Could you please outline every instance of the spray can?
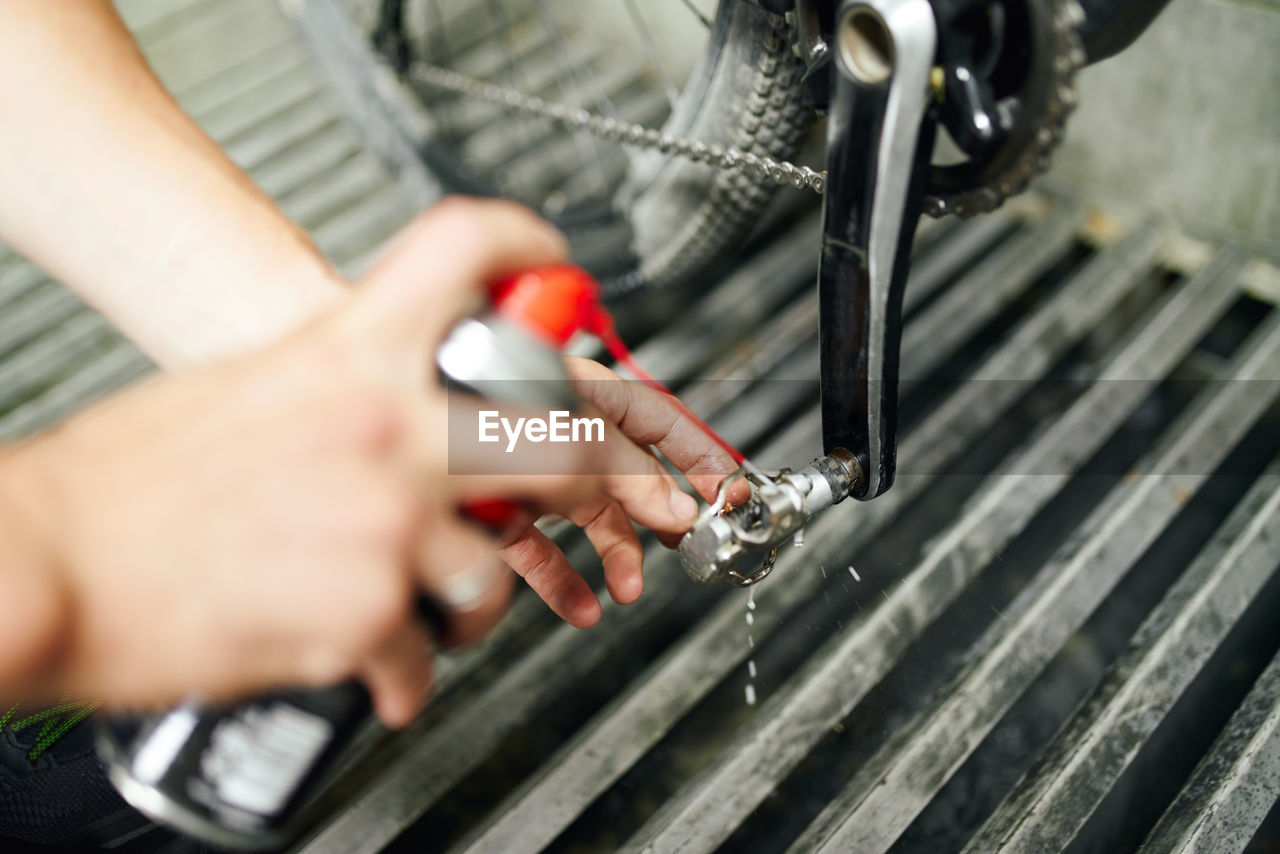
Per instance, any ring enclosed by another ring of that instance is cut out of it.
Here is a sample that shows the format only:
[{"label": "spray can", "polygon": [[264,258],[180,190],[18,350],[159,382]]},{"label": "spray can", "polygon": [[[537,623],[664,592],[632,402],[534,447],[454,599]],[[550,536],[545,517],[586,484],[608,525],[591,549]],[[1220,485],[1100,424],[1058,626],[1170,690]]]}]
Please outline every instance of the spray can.
[{"label": "spray can", "polygon": [[[371,714],[371,701],[364,687],[354,681],[319,690],[280,691],[229,707],[189,701],[165,713],[134,717],[103,718],[99,723],[99,749],[111,780],[125,799],[141,812],[184,833],[219,846],[249,851],[279,848],[301,830],[295,824],[301,810],[318,793]],[[458,323],[436,356],[439,369],[445,381],[503,403],[572,410],[578,403],[559,351],[598,308],[599,285],[578,267],[560,265],[522,273],[493,286],[490,310]],[[499,528],[521,509],[507,499],[496,499],[463,508],[478,521]],[[440,612],[424,602],[424,617],[439,631]]]}]

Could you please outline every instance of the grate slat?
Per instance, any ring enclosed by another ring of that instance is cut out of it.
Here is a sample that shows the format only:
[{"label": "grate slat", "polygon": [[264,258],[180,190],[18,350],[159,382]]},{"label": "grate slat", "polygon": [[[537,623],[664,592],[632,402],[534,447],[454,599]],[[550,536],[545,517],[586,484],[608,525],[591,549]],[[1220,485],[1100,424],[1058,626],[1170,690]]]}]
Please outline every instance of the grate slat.
[{"label": "grate slat", "polygon": [[1141,848],[1142,853],[1173,852],[1180,854],[1210,850],[1222,853],[1243,851],[1268,812],[1280,797],[1280,700],[1280,656],[1276,657],[1262,674],[1205,759],[1200,763],[1184,790],[1166,812]]},{"label": "grate slat", "polygon": [[690,307],[688,313],[678,318],[635,350],[636,359],[652,374],[665,382],[679,383],[713,357],[725,344],[727,337],[758,327],[777,311],[798,283],[807,279],[812,268],[812,254],[820,233],[818,216],[809,215],[754,259],[750,270],[737,271],[711,293]]},{"label": "grate slat", "polygon": [[49,279],[42,270],[18,258],[17,260],[0,270],[0,304],[6,305],[27,293]]},{"label": "grate slat", "polygon": [[94,400],[123,386],[154,370],[154,365],[135,348],[116,336],[103,336],[101,350],[68,378],[4,414],[0,419],[0,436],[7,438],[18,438],[50,426],[78,411]]},{"label": "grate slat", "polygon": [[1080,211],[1065,207],[1054,209],[1044,221],[1012,237],[966,272],[956,283],[904,328],[902,340],[902,375],[906,378],[920,378],[937,368],[944,358],[963,343],[978,322],[994,317],[1055,263],[1074,242],[1080,226]]},{"label": "grate slat", "polygon": [[72,316],[85,310],[85,305],[79,297],[67,289],[53,283],[48,283],[19,301],[6,305],[4,313],[0,318],[0,355],[13,352],[41,334],[46,330],[58,325]]},{"label": "grate slat", "polygon": [[282,202],[287,202],[291,196],[305,190],[318,179],[350,160],[364,153],[357,140],[345,128],[335,127],[330,131],[309,137],[289,149],[287,157],[276,158],[261,165],[253,173],[254,180],[265,192]]},{"label": "grate slat", "polygon": [[175,29],[160,39],[147,44],[146,52],[149,62],[171,91],[182,92],[220,74],[222,69],[253,58],[266,46],[288,32],[284,20],[275,4],[251,0],[220,0],[210,12],[189,19],[189,24]]},{"label": "grate slat", "polygon": [[971,267],[978,254],[992,244],[1005,232],[1009,230],[1014,220],[1008,215],[997,212],[993,215],[978,219],[962,228],[953,229],[936,249],[913,263],[909,272],[909,282],[904,294],[903,309],[904,315],[908,314],[919,304],[938,291],[955,272]]},{"label": "grate slat", "polygon": [[225,103],[214,107],[201,115],[200,122],[205,131],[216,139],[232,142],[266,122],[282,111],[308,100],[320,97],[321,88],[306,66],[298,64],[283,72],[259,81],[259,85],[237,94]]},{"label": "grate slat", "polygon": [[197,117],[227,109],[238,99],[259,90],[265,82],[290,73],[296,68],[305,67],[306,57],[286,32],[280,32],[277,36],[265,42],[255,53],[184,89],[169,89],[190,115]]}]

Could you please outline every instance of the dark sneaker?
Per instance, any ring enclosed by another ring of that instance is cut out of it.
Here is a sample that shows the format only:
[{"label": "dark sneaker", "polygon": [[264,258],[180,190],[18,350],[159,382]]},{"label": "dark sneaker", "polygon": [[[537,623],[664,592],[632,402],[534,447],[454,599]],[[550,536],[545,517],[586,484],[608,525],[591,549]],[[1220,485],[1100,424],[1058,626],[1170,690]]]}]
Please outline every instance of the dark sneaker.
[{"label": "dark sneaker", "polygon": [[72,703],[34,712],[19,706],[0,714],[0,851],[22,854],[54,854],[108,851],[118,854],[205,854],[216,850],[158,827],[125,803],[110,783],[94,745],[94,729],[88,717],[95,704]]}]

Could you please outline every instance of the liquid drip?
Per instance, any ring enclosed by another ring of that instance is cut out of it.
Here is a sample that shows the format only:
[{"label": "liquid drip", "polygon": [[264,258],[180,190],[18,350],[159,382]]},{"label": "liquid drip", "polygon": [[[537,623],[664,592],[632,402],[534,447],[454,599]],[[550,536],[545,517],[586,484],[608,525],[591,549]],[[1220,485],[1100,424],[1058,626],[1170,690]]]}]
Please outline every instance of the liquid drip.
[{"label": "liquid drip", "polygon": [[804,529],[802,528],[796,531],[793,540],[794,547],[801,550],[804,546]]},{"label": "liquid drip", "polygon": [[[753,658],[748,660],[747,666],[748,674],[748,681],[745,687],[745,700],[748,706],[755,706],[756,696],[754,681],[757,674],[756,665]],[[750,627],[754,624],[754,611],[756,607],[754,595],[755,589],[749,587],[747,605],[747,609],[744,615],[745,621],[748,627],[747,636],[749,649],[754,649],[754,638]]]},{"label": "liquid drip", "polygon": [[848,571],[855,581],[860,582],[862,580],[860,576],[854,567],[851,564],[848,568]]}]

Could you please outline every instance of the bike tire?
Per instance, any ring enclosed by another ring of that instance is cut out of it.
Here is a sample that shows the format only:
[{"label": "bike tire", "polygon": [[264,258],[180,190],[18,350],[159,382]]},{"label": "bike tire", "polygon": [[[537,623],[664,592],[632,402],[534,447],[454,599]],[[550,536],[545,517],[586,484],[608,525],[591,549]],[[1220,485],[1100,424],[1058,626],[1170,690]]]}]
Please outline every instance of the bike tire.
[{"label": "bike tire", "polygon": [[[615,300],[647,291],[679,292],[682,287],[696,287],[697,276],[747,238],[777,188],[766,176],[723,170],[650,151],[629,151],[626,175],[606,205],[561,214],[526,198],[568,234],[574,259],[603,278],[607,297]],[[457,162],[457,138],[448,139],[410,74],[399,72],[374,48],[372,36],[372,0],[282,0],[348,116],[418,204],[425,206],[446,193],[505,195],[501,190],[467,175]],[[720,0],[705,48],[661,127],[661,132],[777,159],[791,158],[814,118],[801,93],[802,65],[792,52],[793,39],[786,19],[745,0]]]}]

